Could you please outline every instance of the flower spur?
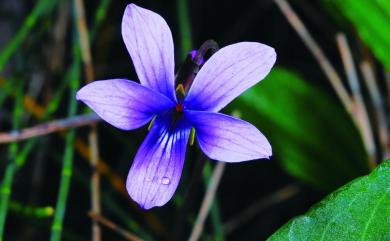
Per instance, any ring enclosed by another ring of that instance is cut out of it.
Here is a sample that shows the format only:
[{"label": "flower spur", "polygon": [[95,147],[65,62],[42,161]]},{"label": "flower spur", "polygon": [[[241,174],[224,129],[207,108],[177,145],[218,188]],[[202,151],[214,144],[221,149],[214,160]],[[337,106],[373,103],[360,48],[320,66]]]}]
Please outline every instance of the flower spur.
[{"label": "flower spur", "polygon": [[163,205],[171,199],[179,183],[183,167],[188,142],[192,128],[196,129],[196,137],[202,151],[211,159],[228,162],[237,162],[270,157],[272,153],[271,146],[263,134],[252,125],[244,121],[218,112],[243,92],[263,79],[269,72],[276,60],[275,50],[267,45],[253,42],[243,42],[230,45],[219,50],[204,63],[199,53],[195,51],[191,53],[194,61],[203,66],[185,84],[175,80],[174,67],[174,50],[171,32],[165,20],[159,15],[149,10],[130,4],[126,8],[122,22],[122,36],[135,68],[140,84],[124,79],[113,79],[92,82],[78,91],[76,98],[84,102],[103,119],[119,129],[130,130],[138,128],[153,120],[153,124],[146,138],[141,145],[135,157],[127,177],[126,188],[132,199],[145,209]]}]

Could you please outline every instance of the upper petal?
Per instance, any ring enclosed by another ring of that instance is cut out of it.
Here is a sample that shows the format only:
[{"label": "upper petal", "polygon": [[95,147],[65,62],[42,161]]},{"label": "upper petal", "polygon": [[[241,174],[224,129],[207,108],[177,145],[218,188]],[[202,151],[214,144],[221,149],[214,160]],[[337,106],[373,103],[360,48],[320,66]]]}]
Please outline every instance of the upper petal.
[{"label": "upper petal", "polygon": [[113,79],[111,80],[95,81],[85,86],[78,91],[76,97],[77,99],[82,101],[92,109],[103,119],[114,126],[121,129],[128,130],[134,129],[144,125],[156,114],[162,111],[173,107],[174,103],[165,96],[148,88],[129,80],[121,79]]},{"label": "upper petal", "polygon": [[235,98],[247,89],[263,79],[269,72],[276,60],[276,54],[273,48],[266,45],[254,42],[242,42],[224,47],[213,55],[204,65],[197,74],[185,100],[185,104],[189,109],[207,111],[218,111],[224,107]]},{"label": "upper petal", "polygon": [[268,141],[262,133],[255,127],[249,123],[239,119],[226,115],[218,113],[198,111],[186,111],[186,116],[194,127],[196,131],[197,139],[202,150],[208,157],[219,161],[232,162],[238,162],[263,158],[269,158],[272,154],[272,150]]},{"label": "upper petal", "polygon": [[174,193],[179,183],[183,167],[185,156],[187,143],[189,138],[190,130],[190,125],[183,119],[174,122],[170,113],[165,113],[157,117],[150,132],[148,134],[138,151],[128,174],[126,185],[127,190],[132,199],[138,203],[142,208],[147,209],[157,206],[162,206],[170,200]]},{"label": "upper petal", "polygon": [[134,4],[129,4],[126,8],[122,22],[122,36],[128,51],[131,57],[141,84],[157,91],[167,96],[172,100],[176,100],[174,89],[174,50],[172,36],[170,29],[164,19],[159,15],[149,10],[139,7]]}]

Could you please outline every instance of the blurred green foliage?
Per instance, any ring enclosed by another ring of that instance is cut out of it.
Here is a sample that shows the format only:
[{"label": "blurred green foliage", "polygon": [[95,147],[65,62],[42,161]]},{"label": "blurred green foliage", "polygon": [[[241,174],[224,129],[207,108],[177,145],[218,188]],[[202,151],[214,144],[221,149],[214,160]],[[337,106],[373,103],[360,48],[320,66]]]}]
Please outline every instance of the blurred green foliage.
[{"label": "blurred green foliage", "polygon": [[22,25],[16,34],[12,39],[0,53],[0,71],[2,70],[9,59],[28,35],[39,19],[42,15],[50,13],[57,3],[57,1],[51,0],[40,0],[35,6],[31,12],[24,21]]},{"label": "blurred green foliage", "polygon": [[[50,241],[57,241],[61,240],[62,231],[63,227],[63,222],[65,214],[71,181],[72,179],[73,168],[74,152],[75,130],[69,130],[65,136],[65,148],[63,156],[63,163],[62,167],[60,183],[58,195],[52,227]],[[74,40],[73,47],[73,59],[72,64],[65,78],[66,82],[69,82],[70,93],[69,97],[68,114],[69,117],[76,115],[77,111],[77,102],[74,97],[80,85],[81,61],[81,55],[78,48],[79,42]]]},{"label": "blurred green foliage", "polygon": [[390,224],[390,160],[387,160],[369,175],[355,180],[346,185],[330,195],[314,207],[306,214],[290,221],[269,238],[269,241],[288,240],[327,240],[331,241],[336,240],[352,241],[357,240],[373,241],[386,240],[390,240],[390,234],[389,230]]},{"label": "blurred green foliage", "polygon": [[[4,240],[3,239],[3,235],[5,230],[5,225],[10,199],[12,192],[12,187],[14,180],[14,175],[18,168],[20,163],[19,151],[19,145],[14,142],[9,144],[7,159],[7,164],[0,188],[0,241]],[[22,90],[20,83],[16,88],[16,98],[15,105],[13,109],[12,122],[13,127],[20,128],[21,124],[21,117],[23,113]]]},{"label": "blurred green foliage", "polygon": [[12,201],[9,203],[9,207],[10,211],[24,216],[36,218],[45,218],[52,217],[54,212],[54,208],[50,206],[43,207],[39,207],[28,205],[23,204],[19,202],[10,200]]},{"label": "blurred green foliage", "polygon": [[390,36],[389,32],[390,26],[390,1],[386,0],[325,0],[325,3],[329,5],[331,10],[340,11],[342,16],[344,16],[353,24],[362,40],[366,43],[376,56],[389,71],[390,67],[390,56],[388,52],[390,48]]},{"label": "blurred green foliage", "polygon": [[284,169],[292,175],[308,183],[326,190],[333,190],[356,177],[367,174],[369,170],[367,154],[358,131],[350,117],[338,102],[334,100],[328,95],[306,82],[298,75],[288,70],[276,67],[261,83],[251,88],[237,99],[232,106],[241,112],[242,118],[256,125],[269,139],[272,146],[274,155]]}]

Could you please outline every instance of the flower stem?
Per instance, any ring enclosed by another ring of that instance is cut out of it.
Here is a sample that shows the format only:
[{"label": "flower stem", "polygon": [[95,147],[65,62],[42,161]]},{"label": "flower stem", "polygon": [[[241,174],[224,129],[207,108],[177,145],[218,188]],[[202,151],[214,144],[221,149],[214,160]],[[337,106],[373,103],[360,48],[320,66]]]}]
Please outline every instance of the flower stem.
[{"label": "flower stem", "polygon": [[200,237],[208,214],[211,207],[222,176],[226,163],[222,162],[218,162],[209,181],[206,193],[202,202],[202,204],[195,222],[194,227],[188,240],[191,241],[197,241]]},{"label": "flower stem", "polygon": [[[218,241],[222,241],[225,240],[224,235],[223,227],[218,204],[218,200],[217,197],[214,197],[210,212],[211,216],[211,220],[214,230],[214,240]],[[211,182],[213,171],[211,164],[209,162],[205,165],[203,173],[203,180],[206,187]]]},{"label": "flower stem", "polygon": [[209,53],[210,51],[210,56],[219,50],[219,46],[217,42],[213,40],[207,40],[201,45],[197,51],[193,61],[199,66],[203,63],[208,52]]},{"label": "flower stem", "polygon": [[196,194],[199,187],[201,183],[203,170],[205,165],[207,161],[207,157],[199,150],[199,155],[196,161],[195,167],[192,173],[191,180],[187,188],[187,191],[184,197],[183,205],[181,207],[178,213],[178,217],[177,217],[173,234],[173,238],[170,240],[183,240],[183,232],[185,229],[185,225],[187,222],[188,214],[192,206],[194,200],[193,195]]}]

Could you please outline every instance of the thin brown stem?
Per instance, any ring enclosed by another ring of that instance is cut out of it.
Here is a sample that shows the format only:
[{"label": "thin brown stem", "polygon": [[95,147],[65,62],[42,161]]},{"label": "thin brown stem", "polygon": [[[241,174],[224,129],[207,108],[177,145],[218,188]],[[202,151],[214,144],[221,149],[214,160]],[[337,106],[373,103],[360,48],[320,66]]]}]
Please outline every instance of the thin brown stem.
[{"label": "thin brown stem", "polygon": [[389,146],[390,142],[389,140],[388,125],[386,119],[386,113],[383,102],[381,94],[379,90],[378,84],[372,67],[368,61],[361,61],[360,68],[367,86],[369,94],[374,106],[377,119],[378,123],[379,136],[379,140],[381,144],[383,152],[384,159],[390,157],[390,150]]},{"label": "thin brown stem", "polygon": [[299,186],[295,183],[283,187],[280,189],[275,191],[269,195],[265,197],[263,197],[256,201],[251,205],[243,211],[229,219],[224,223],[223,228],[224,226],[224,231],[227,235],[231,233],[255,217],[260,213],[270,207],[274,205],[282,202],[294,196],[300,192]]},{"label": "thin brown stem", "polygon": [[373,133],[371,125],[368,116],[367,108],[364,101],[361,91],[361,89],[355,65],[352,57],[351,50],[347,41],[345,34],[341,33],[336,35],[336,40],[339,50],[345,71],[351,90],[356,105],[352,115],[355,119],[355,121],[360,129],[365,146],[369,155],[369,160],[372,168],[376,166],[376,151]]},{"label": "thin brown stem", "polygon": [[340,77],[331,63],[322,50],[319,45],[314,39],[303,23],[298,16],[294,11],[286,0],[273,0],[277,5],[290,24],[294,29],[318,62],[322,70],[329,80],[331,85],[340,99],[343,105],[348,112],[351,112],[352,108],[352,101],[347,91],[343,85]]},{"label": "thin brown stem", "polygon": [[[95,169],[92,174],[91,181],[91,193],[92,197],[91,200],[91,204],[92,210],[98,214],[101,213],[100,192],[99,185],[100,187],[100,177],[99,173]],[[93,125],[92,127],[94,131],[89,132],[89,141],[91,148],[91,156],[90,160],[93,160],[92,167],[96,167],[97,165],[98,160],[99,156],[98,144],[98,140],[96,128],[96,125]],[[97,241],[100,240],[101,233],[99,225],[95,222],[94,222],[92,226],[92,231],[94,239],[91,240]]]},{"label": "thin brown stem", "polygon": [[123,237],[127,240],[134,241],[143,241],[143,240],[134,234],[123,228],[122,228],[116,224],[104,217],[96,213],[92,212],[88,212],[88,215],[94,222],[99,223],[109,228]]},{"label": "thin brown stem", "polygon": [[203,170],[205,165],[208,160],[208,158],[204,155],[202,151],[198,150],[199,155],[196,161],[195,167],[192,173],[191,180],[188,186],[187,185],[187,190],[184,196],[183,204],[180,208],[178,213],[178,217],[176,218],[174,231],[171,240],[176,241],[183,240],[184,230],[188,219],[188,215],[191,209],[192,205],[194,201],[194,196],[198,191],[199,187],[201,183]]},{"label": "thin brown stem", "polygon": [[57,120],[52,121],[32,127],[27,128],[20,130],[15,130],[8,132],[0,132],[0,144],[20,141],[49,134],[52,133],[80,127],[90,125],[97,122],[101,120],[96,114],[87,114],[85,115],[75,116],[68,118]]},{"label": "thin brown stem", "polygon": [[[88,84],[94,80],[94,69],[92,61],[88,30],[85,14],[84,1],[82,0],[74,0],[75,7],[76,11],[76,17],[82,56],[85,71],[86,81]],[[100,178],[99,174],[96,170],[99,158],[98,139],[97,130],[96,125],[93,125],[89,134],[89,144],[91,147],[90,162],[93,172],[91,176],[91,201],[92,211],[96,213],[96,214],[100,214],[100,193],[99,188]],[[92,241],[101,241],[101,232],[100,228],[96,222],[92,222]]]},{"label": "thin brown stem", "polygon": [[52,33],[53,41],[48,52],[49,54],[48,63],[51,70],[53,72],[63,69],[64,61],[65,46],[66,46],[65,42],[69,21],[70,16],[69,12],[70,8],[69,9],[70,2],[66,0],[61,0],[58,9],[58,16],[56,21],[53,26],[53,31]]},{"label": "thin brown stem", "polygon": [[221,179],[223,174],[226,163],[224,162],[218,162],[214,170],[212,175],[206,192],[203,200],[191,234],[188,240],[191,241],[197,241],[199,238],[203,230],[205,222],[212,204]]},{"label": "thin brown stem", "polygon": [[[82,53],[82,58],[84,63],[88,63],[88,64],[92,63],[92,60],[90,46],[88,30],[85,14],[84,4],[83,0],[74,0],[75,7],[76,13],[76,21],[79,35],[80,45]],[[93,80],[93,70],[92,72],[92,76],[88,75],[85,77],[87,77],[87,81],[90,82]],[[88,71],[85,72],[88,73]]]}]

